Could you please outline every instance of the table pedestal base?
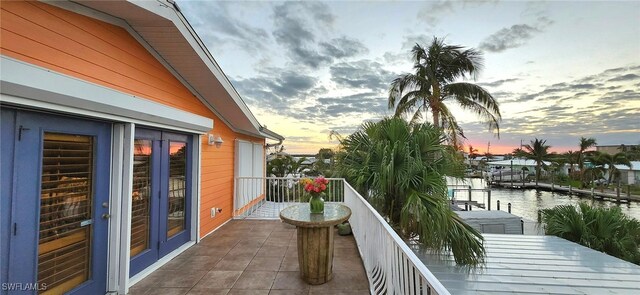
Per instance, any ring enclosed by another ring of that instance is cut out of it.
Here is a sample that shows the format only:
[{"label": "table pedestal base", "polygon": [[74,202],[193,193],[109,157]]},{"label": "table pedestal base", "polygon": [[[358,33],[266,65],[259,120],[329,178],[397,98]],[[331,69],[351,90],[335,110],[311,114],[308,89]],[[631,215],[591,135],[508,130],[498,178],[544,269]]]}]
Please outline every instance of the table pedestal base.
[{"label": "table pedestal base", "polygon": [[327,227],[297,227],[297,244],[299,265],[302,279],[312,285],[324,284],[332,279],[332,267],[333,255],[334,235],[333,226]]}]

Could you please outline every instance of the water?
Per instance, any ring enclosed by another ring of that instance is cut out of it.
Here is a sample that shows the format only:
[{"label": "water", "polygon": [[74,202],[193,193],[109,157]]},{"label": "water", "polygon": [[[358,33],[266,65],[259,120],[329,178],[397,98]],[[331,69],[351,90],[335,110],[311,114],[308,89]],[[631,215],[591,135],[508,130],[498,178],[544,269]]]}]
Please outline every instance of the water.
[{"label": "water", "polygon": [[[507,211],[507,204],[511,202],[512,208],[511,213],[530,220],[537,220],[537,211],[540,209],[545,209],[554,207],[558,205],[576,205],[580,202],[585,202],[591,205],[599,207],[610,207],[617,206],[621,208],[622,212],[633,218],[640,220],[640,202],[636,202],[620,203],[595,199],[587,196],[575,195],[570,195],[565,193],[545,191],[538,191],[534,189],[515,189],[491,188],[491,209],[496,211],[496,201],[499,200],[501,204],[500,210]],[[459,181],[458,184],[470,185],[475,189],[487,188],[484,179],[474,178],[468,180],[464,183]],[[472,201],[487,204],[487,192],[472,191]],[[464,200],[468,199],[468,191],[457,191],[455,194],[457,200]]]}]

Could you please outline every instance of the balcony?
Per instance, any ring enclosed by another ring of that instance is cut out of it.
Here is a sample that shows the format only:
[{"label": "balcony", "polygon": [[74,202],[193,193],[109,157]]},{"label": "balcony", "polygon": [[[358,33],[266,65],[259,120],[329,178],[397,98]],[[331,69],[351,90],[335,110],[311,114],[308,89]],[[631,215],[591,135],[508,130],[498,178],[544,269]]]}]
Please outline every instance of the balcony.
[{"label": "balcony", "polygon": [[323,285],[312,286],[307,284],[300,278],[299,273],[296,242],[295,227],[275,220],[232,220],[168,263],[132,287],[129,294],[133,295],[144,294],[302,294],[369,294],[369,286],[363,265],[353,236],[336,236],[334,242],[334,279]]},{"label": "balcony", "polygon": [[343,179],[331,179],[326,192],[328,202],[341,202],[352,209],[351,222],[353,236],[334,236],[334,275],[331,281],[322,285],[310,286],[300,279],[298,266],[295,227],[279,221],[279,211],[293,204],[305,201],[303,191],[296,178],[252,177],[238,177],[235,181],[234,219],[223,226],[131,288],[129,294],[442,294],[450,294],[371,205]]}]

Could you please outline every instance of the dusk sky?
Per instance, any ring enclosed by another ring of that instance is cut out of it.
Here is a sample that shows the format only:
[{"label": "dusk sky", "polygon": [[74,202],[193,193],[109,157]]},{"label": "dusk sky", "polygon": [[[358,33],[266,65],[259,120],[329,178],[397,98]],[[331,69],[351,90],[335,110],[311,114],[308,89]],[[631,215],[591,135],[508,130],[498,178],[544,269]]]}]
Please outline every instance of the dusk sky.
[{"label": "dusk sky", "polygon": [[490,133],[474,115],[454,108],[454,112],[471,145],[483,153],[491,141],[491,153],[507,153],[536,137],[546,139],[555,151],[575,150],[580,137],[595,137],[599,145],[640,144],[640,1],[611,2],[573,1],[551,2],[532,1],[344,2],[218,2],[181,0],[179,5],[216,60],[259,121],[270,129],[286,137],[285,148],[289,153],[314,152],[323,147],[335,147],[338,142],[329,140],[329,131],[334,130],[345,136],[353,132],[363,121],[376,120],[394,114],[387,106],[389,84],[396,76],[411,71],[410,49],[416,42],[426,46],[434,36],[444,37],[446,43],[479,49],[484,53],[484,69],[474,81],[489,90],[499,102],[503,118],[499,139]]}]

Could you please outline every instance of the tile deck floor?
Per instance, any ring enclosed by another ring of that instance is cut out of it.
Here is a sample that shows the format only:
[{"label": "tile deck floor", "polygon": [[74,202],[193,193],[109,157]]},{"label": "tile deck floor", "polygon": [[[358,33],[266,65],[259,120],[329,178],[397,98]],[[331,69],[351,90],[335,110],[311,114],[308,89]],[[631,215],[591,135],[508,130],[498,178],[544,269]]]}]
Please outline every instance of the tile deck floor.
[{"label": "tile deck floor", "polygon": [[252,220],[233,220],[202,240],[129,289],[130,295],[149,294],[181,295],[186,294],[234,295],[241,294],[269,294],[274,295],[297,294],[369,294],[367,277],[353,237],[335,235],[334,244],[333,279],[322,285],[309,285],[300,278],[297,255],[296,232],[295,227],[278,221]]}]

